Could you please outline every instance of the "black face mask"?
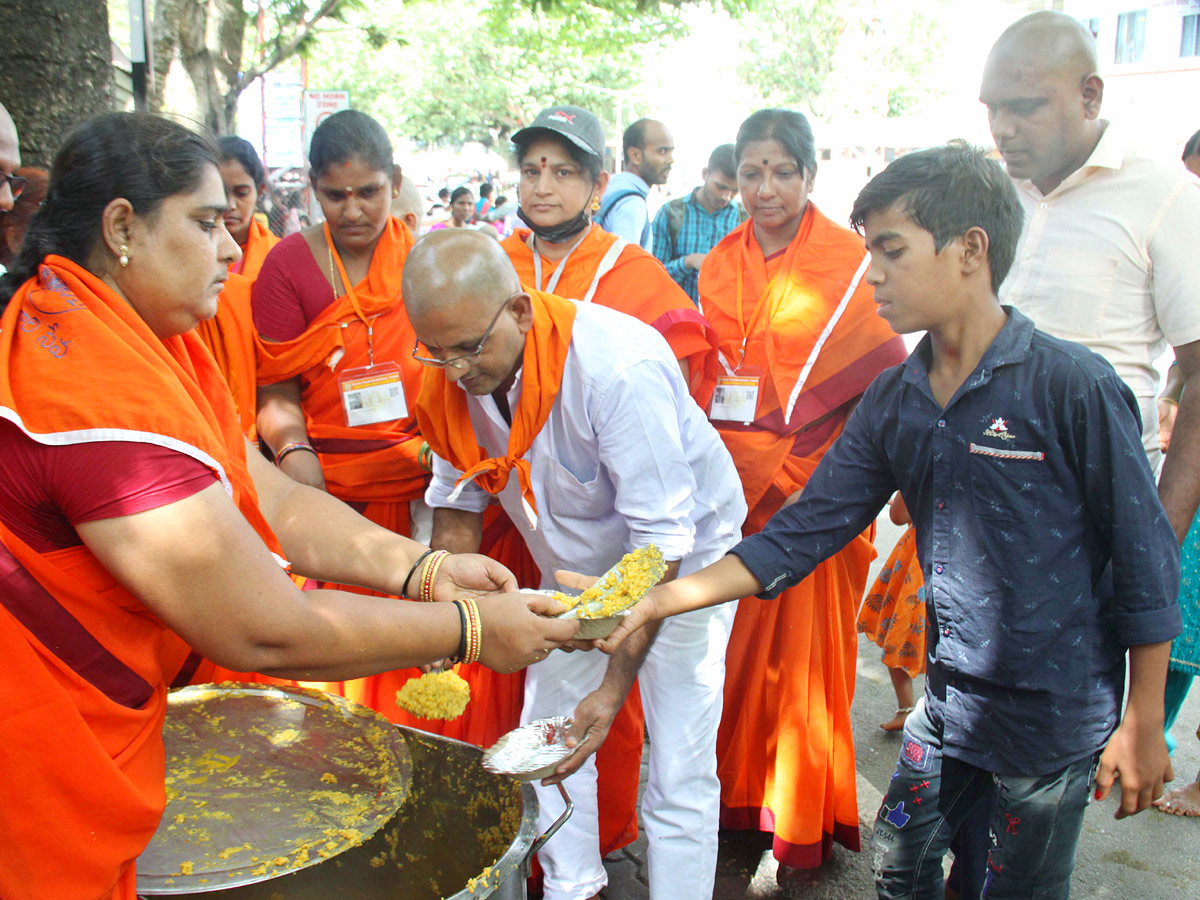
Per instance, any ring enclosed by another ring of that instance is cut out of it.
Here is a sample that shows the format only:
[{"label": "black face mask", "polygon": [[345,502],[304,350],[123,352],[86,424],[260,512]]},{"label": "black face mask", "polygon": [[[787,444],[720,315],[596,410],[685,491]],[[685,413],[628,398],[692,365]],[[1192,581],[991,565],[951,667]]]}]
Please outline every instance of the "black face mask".
[{"label": "black face mask", "polygon": [[537,225],[528,218],[523,209],[518,209],[517,215],[533,232],[538,238],[551,243],[561,243],[579,234],[591,225],[589,205],[585,205],[578,215],[564,222],[549,228]]}]

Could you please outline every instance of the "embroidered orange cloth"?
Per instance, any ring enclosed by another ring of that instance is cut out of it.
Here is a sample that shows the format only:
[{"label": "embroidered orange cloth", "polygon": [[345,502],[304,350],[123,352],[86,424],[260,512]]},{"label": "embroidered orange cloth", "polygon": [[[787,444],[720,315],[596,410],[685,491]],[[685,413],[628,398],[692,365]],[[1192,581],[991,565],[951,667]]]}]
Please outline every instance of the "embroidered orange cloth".
[{"label": "embroidered orange cloth", "polygon": [[595,283],[592,301],[635,317],[658,330],[667,341],[677,359],[688,363],[690,378],[689,391],[702,408],[706,408],[714,387],[717,372],[716,337],[711,327],[688,297],[671,278],[658,260],[635,244],[627,244],[612,261],[605,259],[619,238],[594,224],[569,257],[555,286],[548,287],[559,263],[541,259],[542,283],[536,277],[534,252],[527,244],[531,231],[520,229],[502,243],[523,285],[569,299],[585,300]]},{"label": "embroidered orange cloth", "polygon": [[238,273],[252,281],[256,279],[268,252],[280,239],[273,234],[269,229],[252,217],[246,243],[241,246],[242,259],[230,266],[230,272]]},{"label": "embroidered orange cloth", "polygon": [[923,574],[916,550],[915,528],[910,525],[900,538],[863,601],[857,617],[857,629],[882,649],[882,663],[889,668],[902,669],[912,678],[924,673],[926,664],[926,616]]},{"label": "embroidered orange cloth", "polygon": [[421,432],[434,452],[462,472],[459,484],[472,480],[488,493],[497,494],[507,485],[510,473],[516,471],[525,503],[536,514],[536,499],[533,495],[529,462],[523,458],[547,420],[556,400],[568,352],[575,315],[575,306],[567,300],[539,291],[530,291],[534,321],[526,337],[522,360],[522,387],[520,399],[513,413],[507,454],[502,457],[489,457],[476,441],[465,392],[442,375],[432,372],[424,379],[417,405],[417,415]]},{"label": "embroidered orange cloth", "polygon": [[[164,808],[162,724],[167,688],[188,655],[190,648],[109,574],[85,545],[41,554],[0,526],[0,576],[23,589],[0,592],[0,808],[0,895],[7,900],[40,900],[47,897],[135,897],[134,860],[149,841]],[[69,260],[50,255],[35,278],[20,287],[0,319],[0,412],[36,440],[57,444],[126,440],[160,444],[187,454],[213,468],[249,522],[276,554],[279,546],[259,512],[237,416],[213,359],[193,332],[163,340],[156,337],[127,302],[96,277]]]},{"label": "embroidered orange cloth", "polygon": [[[860,237],[831,223],[810,202],[796,236],[784,253],[767,262],[754,238],[752,220],[736,228],[708,254],[699,277],[701,307],[719,333],[723,362],[731,369],[747,368],[762,377],[757,418],[750,424],[714,421],[739,470],[750,512],[743,533],[754,534],[794,491],[801,489],[843,426],[849,405],[881,370],[904,359],[903,343],[876,314],[871,288],[862,281],[865,253]],[[718,772],[722,782],[722,826],[774,833],[773,852],[782,864],[798,868],[813,868],[830,855],[834,840],[859,850],[858,819],[850,703],[853,694],[856,656],[855,616],[874,552],[870,532],[857,538],[804,581],[772,602],[746,597],[739,604],[728,647],[724,714],[718,737]]]},{"label": "embroidered orange cloth", "polygon": [[220,296],[217,313],[213,318],[200,323],[196,330],[198,336],[212,354],[228,386],[237,410],[243,433],[251,440],[256,440],[257,385],[256,374],[256,336],[251,313],[251,279],[231,272]]},{"label": "embroidered orange cloth", "polygon": [[[366,278],[324,310],[299,337],[285,342],[258,340],[258,385],[273,384],[299,375],[308,437],[318,453],[329,492],[344,501],[383,502],[407,501],[422,496],[427,474],[418,461],[421,444],[413,409],[421,379],[421,365],[411,358],[415,337],[401,299],[401,281],[404,262],[413,243],[412,235],[400,221],[390,217],[374,252]],[[399,364],[409,416],[394,421],[351,427],[346,422],[338,378],[340,372],[368,365],[372,341],[375,361]]]}]

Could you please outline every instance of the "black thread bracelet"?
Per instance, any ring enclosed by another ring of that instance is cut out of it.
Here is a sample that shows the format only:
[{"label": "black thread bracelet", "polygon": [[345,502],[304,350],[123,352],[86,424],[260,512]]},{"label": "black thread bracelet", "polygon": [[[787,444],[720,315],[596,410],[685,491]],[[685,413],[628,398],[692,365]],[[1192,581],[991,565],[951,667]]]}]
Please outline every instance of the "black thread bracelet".
[{"label": "black thread bracelet", "polygon": [[455,601],[454,604],[458,610],[460,621],[460,640],[456,656],[452,658],[452,662],[456,664],[460,662],[464,659],[466,653],[467,637],[467,619],[465,609],[465,604],[461,601]]},{"label": "black thread bracelet", "polygon": [[401,596],[407,599],[413,599],[408,595],[408,590],[412,578],[419,568],[422,562],[431,554],[435,552],[433,549],[428,549],[418,557],[417,561],[413,565],[408,574],[403,584]]}]

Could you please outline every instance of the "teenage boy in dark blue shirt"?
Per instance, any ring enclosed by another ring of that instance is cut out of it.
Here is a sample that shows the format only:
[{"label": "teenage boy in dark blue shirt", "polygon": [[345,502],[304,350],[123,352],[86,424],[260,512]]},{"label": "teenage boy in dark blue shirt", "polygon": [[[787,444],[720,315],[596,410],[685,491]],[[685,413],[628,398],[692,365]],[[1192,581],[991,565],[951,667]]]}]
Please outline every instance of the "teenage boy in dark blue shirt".
[{"label": "teenage boy in dark blue shirt", "polygon": [[[902,156],[863,188],[851,220],[865,234],[878,313],[899,333],[929,331],[907,361],[878,376],[798,499],[715,565],[652,590],[601,647],[610,651],[632,630],[655,619],[752,594],[774,598],[868,526],[897,488],[913,515],[927,589],[928,669],[925,695],[906,723],[900,761],[877,818],[875,871],[879,898],[942,898],[942,855],[964,815],[995,778],[1000,796],[993,814],[987,897],[1049,898],[1067,898],[1076,845],[1093,780],[1101,800],[1119,777],[1122,797],[1118,818],[1146,809],[1172,775],[1163,737],[1163,690],[1170,640],[1180,631],[1178,543],[1161,507],[1141,443],[1136,400],[1106,361],[1079,345],[1049,337],[995,296],[1012,262],[1023,216],[1012,183],[999,165],[963,143]],[[1119,717],[1127,650],[1131,678],[1125,716]]]}]

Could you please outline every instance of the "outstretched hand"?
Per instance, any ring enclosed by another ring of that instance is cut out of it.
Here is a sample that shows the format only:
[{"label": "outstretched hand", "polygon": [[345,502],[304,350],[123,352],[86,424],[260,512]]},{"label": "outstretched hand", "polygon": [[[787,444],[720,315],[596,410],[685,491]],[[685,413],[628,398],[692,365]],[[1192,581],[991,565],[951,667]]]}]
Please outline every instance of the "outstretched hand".
[{"label": "outstretched hand", "polygon": [[630,608],[627,615],[621,617],[615,629],[606,637],[595,641],[596,647],[606,653],[611,654],[629,637],[642,627],[663,618],[659,611],[654,591],[653,590]]},{"label": "outstretched hand", "polygon": [[438,601],[451,601],[464,598],[472,598],[487,594],[516,592],[520,589],[516,578],[506,567],[488,557],[477,554],[452,554],[444,558],[433,585],[433,600]]},{"label": "outstretched hand", "polygon": [[551,652],[574,637],[579,625],[578,620],[554,618],[567,609],[552,598],[541,594],[506,593],[479,598],[477,602],[482,626],[481,654],[480,662],[497,672],[512,672],[547,658]]},{"label": "outstretched hand", "polygon": [[584,697],[573,714],[573,723],[568,730],[565,742],[568,747],[574,747],[575,751],[556,767],[554,774],[543,779],[541,784],[547,786],[557,784],[578,770],[592,754],[598,750],[606,738],[613,721],[623,702],[623,698],[615,696],[602,687]]},{"label": "outstretched hand", "polygon": [[[631,607],[627,615],[621,617],[617,626],[607,637],[592,642],[592,646],[610,655],[631,634],[645,625],[660,618],[656,604],[653,600],[653,590]],[[600,576],[586,575],[566,570],[556,570],[555,580],[562,586],[570,589],[585,590],[598,580]],[[578,645],[586,642],[575,641],[570,649],[581,649]]]}]

